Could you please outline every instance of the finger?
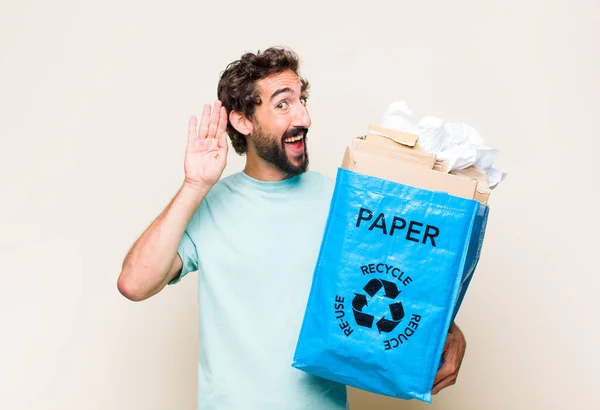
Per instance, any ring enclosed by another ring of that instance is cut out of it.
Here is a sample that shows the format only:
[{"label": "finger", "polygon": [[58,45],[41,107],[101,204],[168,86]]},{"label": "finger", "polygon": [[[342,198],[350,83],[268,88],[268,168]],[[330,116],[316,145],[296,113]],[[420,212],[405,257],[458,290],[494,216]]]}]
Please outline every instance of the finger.
[{"label": "finger", "polygon": [[219,120],[221,116],[221,102],[217,101],[214,106],[212,117],[210,121],[207,138],[215,138],[217,133],[218,125]]},{"label": "finger", "polygon": [[452,375],[442,380],[438,383],[434,385],[431,391],[432,394],[435,395],[445,388],[455,384],[456,380],[455,376]]},{"label": "finger", "polygon": [[198,134],[198,139],[205,139],[207,136],[209,123],[210,121],[211,108],[210,104],[205,104],[204,108]]},{"label": "finger", "polygon": [[189,121],[188,130],[188,142],[189,142],[193,141],[196,137],[196,132],[197,120],[196,116],[192,116]]},{"label": "finger", "polygon": [[224,106],[221,106],[220,111],[220,113],[218,125],[218,130],[220,131],[224,131],[226,130],[227,122],[227,112]]},{"label": "finger", "polygon": [[220,111],[220,116],[218,126],[218,132],[219,146],[221,147],[225,146],[227,141],[226,140],[227,133],[226,132],[226,127],[228,122],[227,119],[227,113],[225,107],[222,106]]},{"label": "finger", "polygon": [[445,379],[448,377],[452,376],[454,372],[453,366],[448,362],[446,361],[438,371],[434,380],[434,384],[436,384]]}]

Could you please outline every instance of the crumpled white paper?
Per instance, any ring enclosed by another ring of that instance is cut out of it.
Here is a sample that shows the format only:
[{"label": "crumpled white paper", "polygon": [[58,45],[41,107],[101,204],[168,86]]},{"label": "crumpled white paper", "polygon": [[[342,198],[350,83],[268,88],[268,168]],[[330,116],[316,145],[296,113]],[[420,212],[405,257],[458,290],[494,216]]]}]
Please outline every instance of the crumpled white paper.
[{"label": "crumpled white paper", "polygon": [[489,147],[473,127],[463,123],[448,123],[439,118],[431,116],[423,117],[420,121],[416,122],[410,109],[405,101],[397,101],[390,104],[382,119],[381,126],[387,128],[419,135],[418,142],[426,152],[435,154],[439,158],[449,162],[449,171],[463,169],[473,165],[487,175],[489,188],[493,189],[506,178],[506,174],[495,168],[494,164],[500,154],[499,150]]}]

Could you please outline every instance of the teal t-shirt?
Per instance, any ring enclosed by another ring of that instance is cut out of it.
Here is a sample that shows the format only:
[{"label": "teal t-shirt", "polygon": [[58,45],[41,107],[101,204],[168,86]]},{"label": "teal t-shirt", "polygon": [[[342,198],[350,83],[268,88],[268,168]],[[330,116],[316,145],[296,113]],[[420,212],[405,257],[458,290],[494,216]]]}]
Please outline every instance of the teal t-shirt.
[{"label": "teal t-shirt", "polygon": [[335,181],[319,173],[310,171],[280,182],[258,181],[241,172],[221,179],[209,192],[188,224],[178,250],[183,262],[183,272],[170,283],[177,283],[189,272],[198,271],[199,330],[198,409],[203,410],[297,410],[342,410],[346,408],[346,386],[309,375],[291,366],[325,226]]}]

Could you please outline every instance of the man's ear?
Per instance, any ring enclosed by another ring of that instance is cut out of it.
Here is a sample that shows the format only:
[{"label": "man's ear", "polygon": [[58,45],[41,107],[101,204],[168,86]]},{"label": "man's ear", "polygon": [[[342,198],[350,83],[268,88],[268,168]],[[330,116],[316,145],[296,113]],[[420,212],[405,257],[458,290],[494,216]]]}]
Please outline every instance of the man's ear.
[{"label": "man's ear", "polygon": [[243,135],[247,136],[252,133],[253,129],[253,123],[243,114],[237,111],[232,110],[229,115],[229,120],[233,128]]}]

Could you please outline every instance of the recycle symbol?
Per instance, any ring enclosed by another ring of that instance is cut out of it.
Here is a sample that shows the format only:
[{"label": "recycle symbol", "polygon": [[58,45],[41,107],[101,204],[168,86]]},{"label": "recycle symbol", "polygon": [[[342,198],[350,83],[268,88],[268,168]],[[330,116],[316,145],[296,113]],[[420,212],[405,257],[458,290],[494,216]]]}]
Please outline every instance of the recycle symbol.
[{"label": "recycle symbol", "polygon": [[[400,322],[404,318],[405,312],[401,302],[397,301],[389,305],[389,310],[391,314],[391,320],[386,319],[385,315],[376,322],[376,326],[379,332],[391,332]],[[384,280],[376,279],[372,279],[367,283],[363,289],[371,298],[383,288],[385,296],[391,300],[395,300],[400,292],[395,283]],[[363,326],[371,329],[374,321],[374,316],[363,312],[362,309],[368,305],[366,296],[360,293],[356,293],[352,302],[352,306],[354,315],[357,325]]]}]

